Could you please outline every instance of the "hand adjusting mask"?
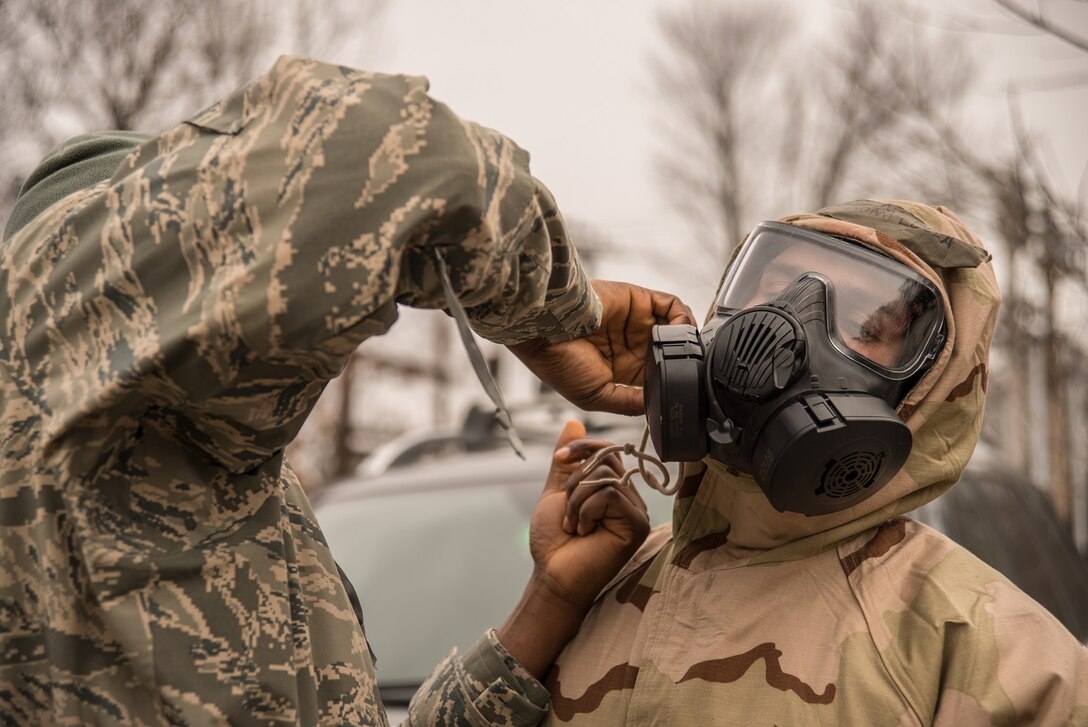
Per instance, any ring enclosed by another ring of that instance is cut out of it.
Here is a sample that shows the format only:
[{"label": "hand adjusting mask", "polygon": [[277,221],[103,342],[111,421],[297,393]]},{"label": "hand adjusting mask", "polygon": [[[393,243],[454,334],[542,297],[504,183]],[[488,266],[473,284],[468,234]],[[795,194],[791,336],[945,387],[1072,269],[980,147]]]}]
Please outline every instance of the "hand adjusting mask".
[{"label": "hand adjusting mask", "polygon": [[875,494],[904,464],[912,446],[911,434],[894,409],[938,356],[945,338],[943,304],[935,285],[912,269],[859,244],[783,223],[764,222],[753,231],[717,293],[713,317],[702,330],[687,325],[655,326],[646,364],[647,421],[653,443],[663,461],[694,461],[707,456],[754,478],[776,509],[814,515],[843,510]]}]

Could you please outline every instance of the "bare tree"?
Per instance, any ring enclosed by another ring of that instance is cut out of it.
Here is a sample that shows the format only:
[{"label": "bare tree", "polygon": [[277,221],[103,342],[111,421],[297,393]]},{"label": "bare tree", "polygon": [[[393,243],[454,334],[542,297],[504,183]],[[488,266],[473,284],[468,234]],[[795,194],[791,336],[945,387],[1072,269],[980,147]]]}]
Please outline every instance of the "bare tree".
[{"label": "bare tree", "polygon": [[961,196],[967,175],[960,169],[949,167],[934,127],[944,125],[973,78],[973,67],[954,45],[921,24],[893,14],[875,3],[856,2],[850,22],[837,33],[834,43],[823,49],[809,85],[819,107],[826,110],[814,136],[809,138],[811,196],[804,203],[817,208],[839,201],[845,193],[861,193],[865,190],[897,188],[947,200]]},{"label": "bare tree", "polygon": [[[989,415],[987,424],[1007,423],[1001,437],[1006,454],[1025,476],[1038,480],[1043,471],[1059,517],[1070,526],[1073,502],[1072,460],[1088,443],[1072,446],[1069,414],[1074,392],[1083,390],[1088,374],[1074,362],[1087,354],[1083,332],[1061,327],[1060,292],[1071,285],[1088,294],[1085,248],[1088,243],[1088,224],[1076,194],[1064,194],[1047,172],[1037,150],[1036,140],[1022,127],[1015,94],[1009,99],[1013,129],[1012,151],[998,152],[976,145],[963,129],[947,124],[933,124],[932,131],[951,165],[961,170],[973,183],[975,204],[989,211],[989,227],[1005,249],[1004,313],[999,320],[996,345],[1008,355],[1011,365],[1006,386],[1011,396]],[[1028,412],[1042,411],[1047,444],[1044,452],[1037,452],[1032,420]],[[1034,394],[1038,380],[1034,372],[1041,353],[1043,402]],[[1040,281],[1042,299],[1038,301],[1029,284],[1033,280]]]},{"label": "bare tree", "polygon": [[[949,144],[959,146],[957,154],[973,168],[991,194],[994,217],[1009,258],[1005,315],[1000,322],[999,341],[1010,351],[1015,367],[1013,420],[1020,422],[1019,440],[1012,449],[1021,453],[1019,464],[1025,473],[1037,479],[1045,461],[1047,486],[1060,519],[1072,527],[1075,489],[1088,490],[1087,440],[1083,439],[1084,426],[1075,426],[1070,413],[1084,410],[1083,392],[1088,384],[1088,373],[1081,364],[1088,352],[1083,330],[1063,316],[1061,296],[1073,289],[1088,297],[1088,221],[1084,213],[1081,189],[1065,193],[1048,173],[1032,133],[1026,129],[1020,115],[1020,93],[1015,86],[1010,89],[1009,104],[1014,141],[1012,154],[1000,158],[967,152],[968,142],[950,133]],[[1081,51],[1088,51],[1088,38],[1065,27],[1039,5],[1030,10],[1011,0],[994,1],[1026,25]],[[1024,413],[1032,406],[1045,411],[1046,457],[1034,457],[1030,425]],[[1043,402],[1033,401],[1032,361],[1041,352]],[[1036,300],[1021,282],[1026,278],[1041,280],[1042,300]],[[1088,532],[1075,533],[1083,549],[1088,541]]]},{"label": "bare tree", "polygon": [[658,167],[668,191],[681,212],[691,217],[704,231],[701,241],[712,259],[723,259],[748,224],[748,206],[754,191],[748,189],[744,166],[751,145],[765,141],[765,135],[755,133],[761,123],[774,118],[776,101],[765,86],[767,68],[789,31],[782,10],[769,4],[719,6],[695,1],[660,17],[660,27],[671,53],[654,61],[656,84],[666,105],[670,145],[658,158]]},{"label": "bare tree", "polygon": [[926,117],[943,117],[953,110],[971,76],[971,68],[951,44],[937,42],[922,29],[904,35],[885,6],[858,1],[848,23],[836,32],[834,42],[810,43],[793,28],[779,7],[765,4],[730,4],[693,2],[660,18],[669,53],[654,60],[656,85],[670,120],[666,124],[667,146],[658,160],[661,176],[681,212],[707,233],[701,243],[718,265],[751,225],[765,217],[828,205],[845,195],[941,191],[946,197],[965,187],[962,168],[945,165]]},{"label": "bare tree", "polygon": [[331,52],[351,33],[365,33],[386,0],[364,0],[348,6],[339,0],[282,5],[249,0],[164,0],[155,3],[138,0],[1,0],[0,13],[0,64],[5,70],[0,96],[6,121],[0,128],[0,217],[6,218],[20,181],[49,147],[74,134],[101,129],[157,131],[200,108],[247,80],[283,50]]},{"label": "bare tree", "polygon": [[[1072,526],[1073,501],[1072,458],[1079,449],[1083,453],[1085,442],[1071,447],[1070,403],[1074,394],[1088,379],[1085,370],[1075,362],[1088,354],[1082,331],[1063,328],[1060,295],[1064,287],[1075,286],[1088,293],[1088,260],[1086,254],[1088,227],[1076,199],[1062,194],[1046,172],[1033,143],[1014,112],[1015,149],[1011,160],[990,170],[983,169],[983,177],[992,180],[996,216],[1013,220],[1004,226],[1006,246],[1012,257],[1009,297],[1013,313],[1004,320],[1005,340],[1015,353],[1022,378],[1020,400],[1031,403],[1029,358],[1034,350],[1042,349],[1047,441],[1047,483],[1060,519]],[[1034,270],[1042,282],[1043,300],[1035,305],[1021,290],[1019,277]],[[1025,472],[1038,471],[1038,462],[1031,461],[1031,446],[1026,446]]]},{"label": "bare tree", "polygon": [[1059,23],[1054,21],[1044,13],[1041,4],[1037,4],[1034,10],[1023,7],[1012,0],[994,0],[995,3],[1013,14],[1023,21],[1051,36],[1061,40],[1082,51],[1088,52],[1088,36],[1073,32]]}]

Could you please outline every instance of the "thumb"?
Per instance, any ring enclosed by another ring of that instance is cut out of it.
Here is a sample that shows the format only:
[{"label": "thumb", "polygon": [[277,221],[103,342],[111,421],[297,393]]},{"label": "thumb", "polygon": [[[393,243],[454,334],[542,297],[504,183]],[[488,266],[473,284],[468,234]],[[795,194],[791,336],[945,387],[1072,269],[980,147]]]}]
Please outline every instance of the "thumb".
[{"label": "thumb", "polygon": [[591,403],[584,406],[587,410],[603,411],[630,416],[637,416],[645,413],[644,390],[642,386],[628,386],[611,383],[601,389],[594,398]]},{"label": "thumb", "polygon": [[577,465],[566,461],[570,455],[569,443],[586,437],[586,429],[582,422],[575,420],[567,420],[558,438],[549,473],[545,485],[545,491],[565,489],[567,478]]},{"label": "thumb", "polygon": [[655,291],[651,291],[651,304],[654,316],[659,321],[664,321],[671,325],[681,324],[698,325],[695,317],[690,307],[685,304],[678,298],[670,294]]},{"label": "thumb", "polygon": [[577,420],[568,420],[560,434],[556,444],[555,451],[557,452],[571,442],[577,439],[586,437],[586,429],[583,423]]}]

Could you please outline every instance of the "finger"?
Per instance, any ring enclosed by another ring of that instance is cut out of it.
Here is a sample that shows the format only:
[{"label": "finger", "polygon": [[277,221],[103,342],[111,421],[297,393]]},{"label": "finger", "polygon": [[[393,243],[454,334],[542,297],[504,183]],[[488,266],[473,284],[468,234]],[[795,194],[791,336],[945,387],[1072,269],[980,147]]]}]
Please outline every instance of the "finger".
[{"label": "finger", "polygon": [[618,484],[619,479],[608,466],[599,466],[582,478],[578,472],[569,481],[567,492],[568,497],[567,501],[566,514],[571,521],[575,520],[582,503],[600,489]]},{"label": "finger", "polygon": [[582,470],[576,472],[568,479],[567,494],[567,499],[562,528],[566,532],[572,535],[575,531],[575,524],[578,520],[579,511],[585,501],[600,489],[611,487],[619,483],[620,477],[610,467],[602,465],[597,467],[591,472],[587,473]]},{"label": "finger", "polygon": [[643,395],[643,389],[639,387],[609,383],[604,385],[585,401],[578,404],[588,411],[601,411],[632,416],[642,415],[645,411]]},{"label": "finger", "polygon": [[566,492],[569,499],[577,489],[581,487],[583,482],[598,479],[612,479],[619,480],[624,474],[623,464],[618,452],[612,452],[595,464],[593,472],[587,472],[585,466],[589,461],[584,462],[569,475],[566,485]]},{"label": "finger", "polygon": [[629,501],[636,510],[648,513],[648,508],[640,493],[631,481],[624,481],[622,473],[618,473],[609,466],[602,465],[587,475],[580,471],[570,478],[567,491],[567,504],[561,528],[568,533],[574,533],[574,524],[578,521],[580,511],[584,504],[600,490],[607,488],[615,489],[620,495]]},{"label": "finger", "polygon": [[546,481],[544,491],[548,492],[564,489],[568,481],[568,477],[577,471],[587,459],[600,450],[613,445],[612,441],[601,439],[592,439],[584,437],[585,431],[584,426],[579,425],[583,437],[579,439],[567,440],[564,444],[564,436],[570,427],[570,421],[560,436],[559,445],[554,453],[548,477]]},{"label": "finger", "polygon": [[633,481],[624,486],[616,488],[619,493],[630,501],[637,509],[648,514],[648,506]]},{"label": "finger", "polygon": [[568,461],[571,443],[576,442],[586,434],[585,427],[581,422],[574,420],[568,420],[561,431],[557,441],[550,468],[544,484],[543,492],[546,494],[553,491],[562,489],[571,471],[577,465]]},{"label": "finger", "polygon": [[612,452],[602,460],[601,464],[602,464],[612,469],[616,476],[621,477],[625,470],[622,459],[619,452]]},{"label": "finger", "polygon": [[697,325],[695,317],[690,308],[674,295],[657,291],[650,291],[653,314],[658,321],[664,321],[671,325],[682,324]]},{"label": "finger", "polygon": [[614,488],[609,487],[599,490],[586,500],[578,513],[576,533],[581,536],[589,535],[602,525],[611,532],[621,537],[625,535],[624,530],[628,530],[632,539],[641,542],[649,531],[650,527],[648,515],[637,507]]},{"label": "finger", "polygon": [[648,508],[644,500],[632,482],[621,482],[622,475],[618,477],[611,473],[607,467],[598,468],[582,482],[578,482],[568,486],[568,499],[562,527],[565,532],[573,533],[573,523],[578,522],[581,508],[599,491],[605,488],[612,488],[621,496],[628,500],[636,510],[648,513]]},{"label": "finger", "polygon": [[586,497],[575,514],[568,514],[567,519],[573,524],[574,532],[580,536],[588,535],[596,530],[597,524],[609,514],[609,508],[618,513],[623,497],[611,486],[601,486]]},{"label": "finger", "polygon": [[584,437],[567,443],[564,447],[556,450],[555,458],[565,464],[572,465],[572,472],[586,460],[592,456],[598,451],[607,447],[613,446],[615,442],[605,439]]}]

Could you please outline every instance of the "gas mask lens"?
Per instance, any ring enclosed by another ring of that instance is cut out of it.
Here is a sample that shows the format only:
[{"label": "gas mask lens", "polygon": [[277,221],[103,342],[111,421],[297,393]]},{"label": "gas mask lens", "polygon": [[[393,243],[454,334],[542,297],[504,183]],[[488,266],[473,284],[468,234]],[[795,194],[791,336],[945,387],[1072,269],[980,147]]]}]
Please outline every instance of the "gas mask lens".
[{"label": "gas mask lens", "polygon": [[855,243],[845,241],[780,223],[763,223],[753,231],[716,296],[717,312],[726,314],[772,301],[792,283],[808,273],[817,273],[829,280],[828,334],[836,348],[844,354],[893,379],[905,378],[916,372],[940,348],[943,314],[939,294],[931,282],[907,267]]}]

